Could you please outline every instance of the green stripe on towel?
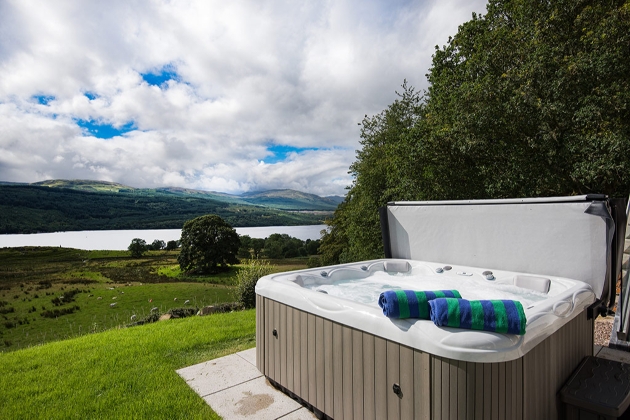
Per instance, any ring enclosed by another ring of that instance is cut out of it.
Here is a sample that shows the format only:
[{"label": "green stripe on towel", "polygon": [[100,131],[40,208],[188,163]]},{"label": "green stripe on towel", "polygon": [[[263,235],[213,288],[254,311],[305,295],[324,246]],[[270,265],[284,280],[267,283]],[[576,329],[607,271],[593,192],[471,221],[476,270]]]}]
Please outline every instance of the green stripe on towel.
[{"label": "green stripe on towel", "polygon": [[398,299],[399,311],[399,317],[402,318],[409,318],[410,314],[410,310],[408,300],[404,290],[396,290],[395,292]]},{"label": "green stripe on towel", "polygon": [[448,299],[448,325],[452,327],[458,328],[460,325],[460,311],[459,304],[457,299]]},{"label": "green stripe on towel", "polygon": [[427,301],[426,293],[423,291],[418,291],[420,292],[415,292],[417,299],[419,303],[418,307],[419,317],[421,319],[430,319],[429,308],[428,304],[426,303]]},{"label": "green stripe on towel", "polygon": [[484,326],[484,313],[482,305],[479,301],[470,301],[471,310],[472,316],[472,324],[471,328],[477,330],[483,330]]},{"label": "green stripe on towel", "polygon": [[508,330],[508,324],[507,315],[506,311],[505,306],[502,301],[498,300],[490,300],[494,308],[495,314],[495,322],[496,327],[495,331],[499,333],[506,333]]}]

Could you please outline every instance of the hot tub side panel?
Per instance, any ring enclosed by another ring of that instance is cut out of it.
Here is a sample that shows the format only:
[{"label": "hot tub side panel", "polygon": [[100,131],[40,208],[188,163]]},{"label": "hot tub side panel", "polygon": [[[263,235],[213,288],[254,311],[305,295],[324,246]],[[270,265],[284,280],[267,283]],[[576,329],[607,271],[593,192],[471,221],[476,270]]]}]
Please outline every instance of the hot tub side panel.
[{"label": "hot tub side panel", "polygon": [[[334,419],[503,419],[562,418],[558,391],[582,358],[593,353],[593,321],[587,319],[586,312],[580,314],[521,358],[502,363],[478,363],[453,360],[416,350],[257,295],[257,366],[268,378]],[[394,393],[394,384],[398,384],[400,392]]]}]

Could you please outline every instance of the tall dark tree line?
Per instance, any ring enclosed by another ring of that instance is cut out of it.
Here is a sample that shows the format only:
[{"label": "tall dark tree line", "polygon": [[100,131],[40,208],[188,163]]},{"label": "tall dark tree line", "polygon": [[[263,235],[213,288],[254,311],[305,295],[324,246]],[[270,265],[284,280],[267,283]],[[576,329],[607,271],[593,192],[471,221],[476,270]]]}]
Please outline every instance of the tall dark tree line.
[{"label": "tall dark tree line", "polygon": [[630,192],[630,59],[630,1],[546,0],[490,0],[485,15],[474,15],[442,49],[437,47],[428,76],[430,87],[422,96],[405,84],[397,100],[380,114],[362,120],[361,149],[350,169],[355,178],[344,203],[338,209],[322,242],[320,252],[325,263],[343,262],[382,256],[377,208],[392,200],[472,199],[604,193],[613,196],[627,197]]}]

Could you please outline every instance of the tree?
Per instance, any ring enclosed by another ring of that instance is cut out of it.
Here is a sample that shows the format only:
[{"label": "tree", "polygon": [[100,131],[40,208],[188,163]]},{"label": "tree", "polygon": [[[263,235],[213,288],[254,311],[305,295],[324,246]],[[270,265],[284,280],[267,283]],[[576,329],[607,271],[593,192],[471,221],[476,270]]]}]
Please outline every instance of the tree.
[{"label": "tree", "polygon": [[626,198],[630,190],[630,59],[630,2],[626,0],[595,2],[584,0],[489,0],[486,15],[474,15],[443,48],[436,48],[428,78],[430,86],[422,97],[405,84],[399,98],[380,114],[365,118],[361,124],[361,149],[350,169],[355,179],[343,203],[337,209],[321,242],[322,263],[329,264],[383,256],[377,208],[394,200],[428,200],[527,197],[600,193]]},{"label": "tree", "polygon": [[166,250],[168,250],[168,251],[177,249],[179,246],[179,241],[173,240],[169,240],[166,244]]},{"label": "tree", "polygon": [[321,244],[321,240],[319,239],[315,240],[307,239],[305,242],[305,246],[307,254],[308,255],[317,255],[319,252],[319,248]]},{"label": "tree", "polygon": [[150,249],[153,250],[161,250],[165,248],[166,246],[165,242],[163,240],[155,239],[150,246]]},{"label": "tree", "polygon": [[216,215],[206,215],[188,221],[184,224],[181,235],[181,251],[177,259],[183,272],[216,273],[221,268],[225,268],[230,264],[238,263],[236,256],[240,243],[238,235],[232,227],[220,217]]},{"label": "tree", "polygon": [[238,257],[241,258],[249,259],[251,256],[250,252],[252,239],[249,235],[241,235],[239,236],[240,240],[240,245],[238,251]]},{"label": "tree", "polygon": [[147,245],[145,240],[138,238],[133,238],[128,248],[128,250],[133,258],[139,258],[143,256],[147,249]]},{"label": "tree", "polygon": [[257,259],[261,256],[261,252],[264,248],[265,244],[265,240],[261,238],[253,238],[251,241],[251,245],[255,260],[256,259]]},{"label": "tree", "polygon": [[[459,31],[444,48],[436,50],[428,77],[430,83],[425,118],[427,136],[421,136],[425,158],[434,163],[431,174],[431,196],[437,198],[492,198],[605,193],[614,196],[627,196],[630,191],[630,175],[627,152],[630,148],[630,62],[626,58],[630,53],[630,3],[626,1],[595,2],[583,0],[493,1],[489,2],[486,16],[477,16],[460,27]],[[437,186],[447,180],[446,188]]]},{"label": "tree", "polygon": [[282,249],[283,245],[283,242],[281,234],[273,234],[265,239],[264,248],[264,253],[267,258],[275,259],[279,259],[283,257]]},{"label": "tree", "polygon": [[361,140],[362,150],[357,152],[357,160],[350,166],[350,171],[354,176],[354,182],[344,200],[335,211],[333,219],[326,222],[331,227],[323,233],[320,250],[323,265],[382,257],[383,252],[378,214],[378,208],[393,200],[409,200],[422,198],[423,185],[418,180],[418,174],[423,168],[418,159],[411,136],[422,115],[423,110],[422,97],[404,82],[396,100],[384,111],[373,117],[366,116],[361,123]]}]

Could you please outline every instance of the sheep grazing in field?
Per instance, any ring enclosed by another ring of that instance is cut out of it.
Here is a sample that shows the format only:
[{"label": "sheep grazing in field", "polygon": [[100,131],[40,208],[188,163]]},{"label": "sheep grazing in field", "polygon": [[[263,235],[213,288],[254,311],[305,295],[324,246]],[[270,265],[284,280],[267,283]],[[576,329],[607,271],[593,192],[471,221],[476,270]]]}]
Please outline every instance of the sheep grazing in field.
[{"label": "sheep grazing in field", "polygon": [[124,294],[124,291],[120,291],[121,294]]},{"label": "sheep grazing in field", "polygon": [[115,290],[115,288],[113,287],[109,287],[108,290]]},{"label": "sheep grazing in field", "polygon": [[184,305],[186,305],[190,303],[190,300],[186,300],[184,303]]},{"label": "sheep grazing in field", "polygon": [[102,300],[102,297],[100,296],[96,298],[98,299],[96,300]]},{"label": "sheep grazing in field", "polygon": [[174,301],[177,301],[177,298],[175,296]]},{"label": "sheep grazing in field", "polygon": [[115,302],[116,303],[111,303],[110,306],[111,307],[113,308],[114,307],[118,304]]},{"label": "sheep grazing in field", "polygon": [[157,312],[159,308],[158,307],[154,307],[152,308],[151,309],[151,313],[156,312]]},{"label": "sheep grazing in field", "polygon": [[115,296],[111,298],[114,300],[118,298]]},{"label": "sheep grazing in field", "polygon": [[130,319],[131,319],[132,322],[136,320],[136,316],[137,315],[133,314]]}]

